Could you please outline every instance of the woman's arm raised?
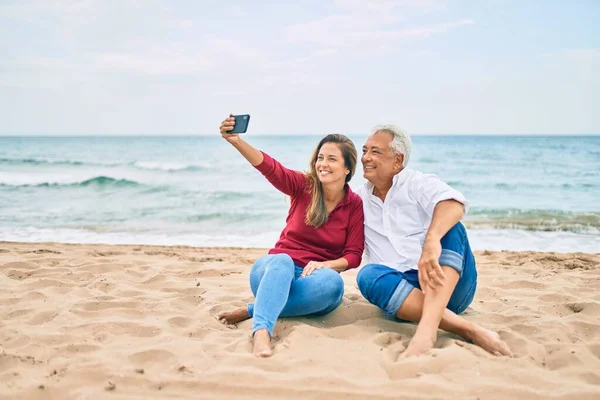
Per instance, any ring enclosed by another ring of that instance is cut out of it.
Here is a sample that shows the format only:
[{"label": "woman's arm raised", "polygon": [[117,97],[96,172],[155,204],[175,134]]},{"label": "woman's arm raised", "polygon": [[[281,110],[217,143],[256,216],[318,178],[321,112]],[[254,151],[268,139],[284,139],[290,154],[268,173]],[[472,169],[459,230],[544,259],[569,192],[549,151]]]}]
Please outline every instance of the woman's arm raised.
[{"label": "woman's arm raised", "polygon": [[230,113],[230,117],[226,118],[221,124],[220,129],[221,136],[231,144],[254,166],[260,165],[263,161],[264,158],[262,152],[261,152],[246,142],[237,134],[230,134],[229,131],[233,130],[235,123],[234,117]]},{"label": "woman's arm raised", "polygon": [[306,178],[303,173],[286,168],[280,163],[271,157],[258,150],[246,142],[237,134],[233,134],[227,133],[233,129],[235,123],[234,118],[230,117],[224,120],[220,127],[221,136],[235,147],[252,165],[258,169],[273,186],[285,194],[291,196],[297,196],[301,191],[305,190],[306,182]]}]

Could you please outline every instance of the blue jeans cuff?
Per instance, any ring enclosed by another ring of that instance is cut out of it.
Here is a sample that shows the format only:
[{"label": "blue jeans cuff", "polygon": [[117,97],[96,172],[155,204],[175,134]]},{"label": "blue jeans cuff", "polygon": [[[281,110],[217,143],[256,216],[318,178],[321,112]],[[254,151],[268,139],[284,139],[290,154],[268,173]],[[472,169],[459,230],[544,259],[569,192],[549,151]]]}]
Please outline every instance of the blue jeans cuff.
[{"label": "blue jeans cuff", "polygon": [[384,310],[385,314],[389,316],[395,316],[399,309],[406,299],[414,287],[404,279],[399,284],[388,302]]},{"label": "blue jeans cuff", "polygon": [[459,274],[459,276],[462,276],[463,268],[463,256],[460,254],[451,250],[446,249],[442,249],[441,255],[439,259],[439,264],[442,266],[448,266],[454,268]]}]

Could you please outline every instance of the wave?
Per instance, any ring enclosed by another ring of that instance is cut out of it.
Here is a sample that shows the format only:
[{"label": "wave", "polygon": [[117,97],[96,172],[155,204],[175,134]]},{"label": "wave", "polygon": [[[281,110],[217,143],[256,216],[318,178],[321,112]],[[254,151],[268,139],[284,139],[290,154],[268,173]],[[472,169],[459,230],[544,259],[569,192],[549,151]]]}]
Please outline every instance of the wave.
[{"label": "wave", "polygon": [[471,210],[465,219],[465,224],[474,228],[517,229],[529,231],[562,232],[570,232],[584,234],[600,234],[600,213],[596,212],[571,212],[556,210],[530,210],[508,209],[475,209]]},{"label": "wave", "polygon": [[234,223],[245,221],[262,221],[278,219],[279,216],[268,213],[238,213],[216,212],[195,215],[186,217],[186,222],[236,222]]},{"label": "wave", "polygon": [[92,186],[98,186],[102,187],[111,186],[121,187],[142,186],[143,184],[135,181],[124,179],[117,179],[105,176],[98,176],[93,178],[80,182],[70,185],[73,186],[85,186],[83,187]]},{"label": "wave", "polygon": [[119,179],[106,176],[97,176],[91,178],[79,181],[61,182],[13,182],[0,182],[0,186],[19,187],[94,187],[122,187],[143,186],[143,184],[136,181],[125,179]]},{"label": "wave", "polygon": [[0,158],[0,164],[32,165],[57,165],[80,166],[88,165],[91,166],[104,166],[108,167],[121,165],[116,163],[106,163],[88,162],[72,160],[52,160],[48,159],[26,158]]},{"label": "wave", "polygon": [[106,163],[72,160],[55,160],[35,158],[0,158],[0,164],[13,165],[29,165],[42,166],[46,165],[61,166],[76,166],[113,167],[132,167],[138,169],[170,172],[185,171],[203,171],[211,168],[207,165],[197,164],[185,164],[174,162],[142,161],[138,161],[118,163]]},{"label": "wave", "polygon": [[492,190],[497,189],[503,192],[507,191],[530,190],[544,190],[548,191],[553,190],[571,190],[594,189],[600,187],[600,185],[595,183],[580,182],[574,183],[557,183],[553,182],[545,183],[537,183],[529,182],[525,183],[505,182],[490,182],[450,180],[446,183],[452,187],[463,189],[475,189],[479,190],[483,189]]},{"label": "wave", "polygon": [[170,172],[187,171],[203,171],[208,169],[208,167],[204,165],[196,164],[185,164],[170,162],[164,162],[142,161],[137,161],[130,164],[132,166],[139,169],[146,170],[150,170]]}]

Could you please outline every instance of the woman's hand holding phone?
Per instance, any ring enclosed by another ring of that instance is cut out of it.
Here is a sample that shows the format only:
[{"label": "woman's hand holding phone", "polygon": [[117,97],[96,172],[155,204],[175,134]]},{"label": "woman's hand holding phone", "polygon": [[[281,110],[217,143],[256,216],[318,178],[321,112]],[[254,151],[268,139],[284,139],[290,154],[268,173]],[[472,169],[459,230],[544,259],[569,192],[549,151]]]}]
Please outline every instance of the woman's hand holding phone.
[{"label": "woman's hand holding phone", "polygon": [[230,143],[233,144],[237,143],[239,140],[239,135],[234,133],[228,133],[233,130],[235,125],[235,120],[232,113],[230,116],[223,121],[220,126],[220,133],[222,137]]},{"label": "woman's hand holding phone", "polygon": [[[256,166],[262,163],[264,158],[262,152],[256,149],[246,142],[239,136],[238,132],[243,133],[247,129],[250,116],[246,114],[236,116],[230,113],[230,116],[223,121],[220,126],[220,135],[231,144],[254,166]],[[236,129],[236,121],[237,119],[241,120],[240,125]]]}]

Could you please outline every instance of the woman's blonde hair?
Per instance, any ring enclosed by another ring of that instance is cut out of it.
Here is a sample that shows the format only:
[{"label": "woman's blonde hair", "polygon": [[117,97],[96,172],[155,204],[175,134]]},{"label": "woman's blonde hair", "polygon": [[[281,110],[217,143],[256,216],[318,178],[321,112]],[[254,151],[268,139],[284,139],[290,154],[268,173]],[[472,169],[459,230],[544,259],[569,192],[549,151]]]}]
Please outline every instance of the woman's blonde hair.
[{"label": "woman's blonde hair", "polygon": [[322,184],[318,178],[315,167],[321,147],[326,143],[336,143],[341,151],[344,159],[345,167],[350,171],[346,176],[345,180],[346,184],[350,181],[355,171],[357,162],[357,152],[353,142],[347,136],[340,134],[329,134],[320,141],[313,153],[310,161],[309,170],[306,174],[309,184],[311,195],[311,201],[307,209],[305,220],[305,224],[318,228],[327,222],[328,217]]}]

